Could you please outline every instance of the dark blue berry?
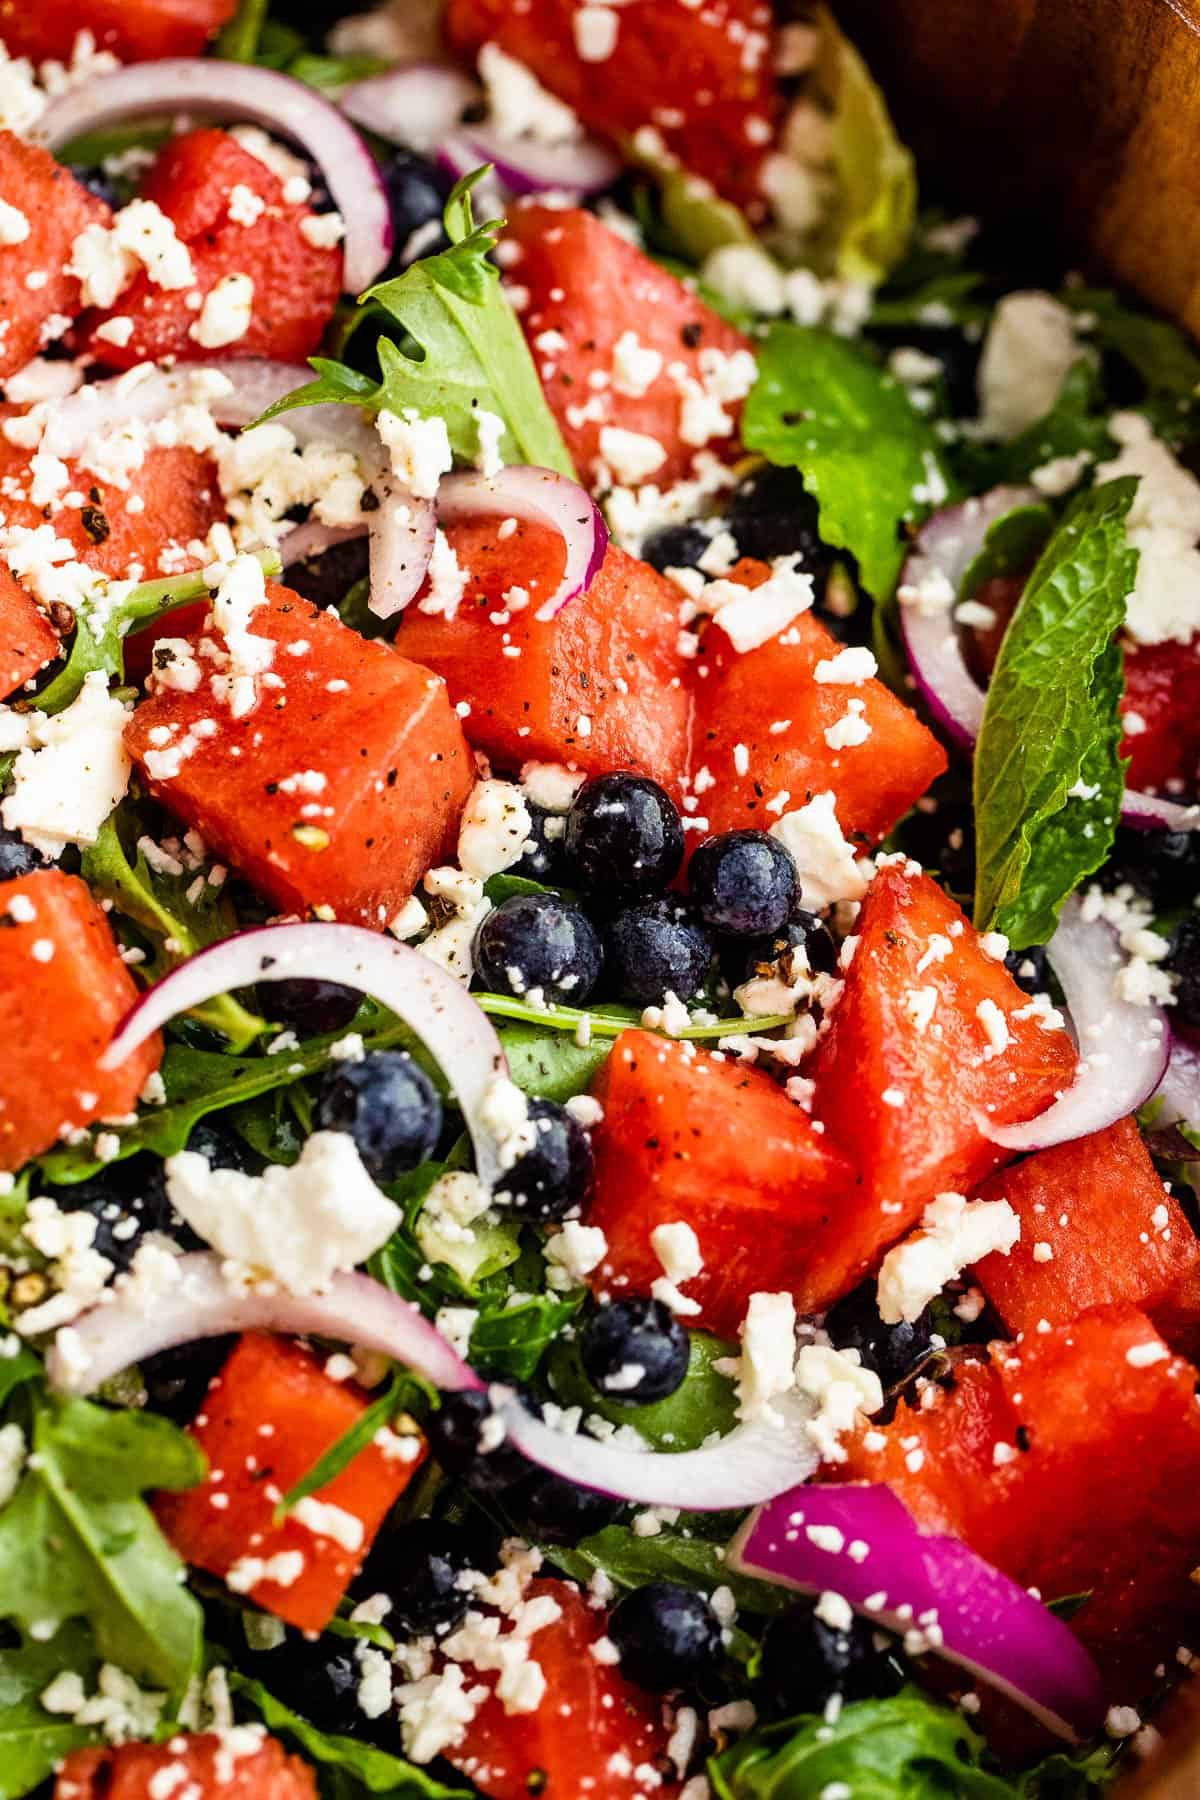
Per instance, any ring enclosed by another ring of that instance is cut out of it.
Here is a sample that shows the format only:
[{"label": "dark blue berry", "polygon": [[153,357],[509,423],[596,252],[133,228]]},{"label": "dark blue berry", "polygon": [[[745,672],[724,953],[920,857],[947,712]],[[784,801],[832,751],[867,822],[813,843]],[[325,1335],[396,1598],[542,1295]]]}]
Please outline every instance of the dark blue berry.
[{"label": "dark blue berry", "polygon": [[69,164],[70,172],[87,191],[116,211],[124,206],[129,196],[118,183],[108,176],[100,165]]},{"label": "dark blue berry", "polygon": [[661,572],[671,568],[695,568],[712,543],[712,533],[693,522],[666,526],[647,537],[642,547],[642,559]]},{"label": "dark blue berry", "polygon": [[497,1443],[490,1440],[496,1416],[491,1397],[481,1390],[467,1390],[442,1394],[440,1407],[430,1413],[425,1428],[433,1456],[447,1474],[462,1480],[471,1489],[482,1492],[500,1492],[515,1486],[530,1474],[530,1463],[501,1435]]},{"label": "dark blue berry", "polygon": [[190,1424],[202,1412],[206,1393],[235,1346],[236,1339],[230,1335],[216,1338],[198,1339],[155,1354],[139,1364],[139,1372],[146,1392],[148,1408],[181,1424]]},{"label": "dark blue berry", "polygon": [[437,1144],[442,1122],[442,1104],[432,1081],[406,1051],[372,1051],[359,1063],[345,1063],[325,1075],[314,1110],[316,1128],[347,1132],[353,1139],[368,1173],[379,1182],[393,1181],[429,1158]]},{"label": "dark blue berry", "polygon": [[655,895],[668,885],[681,865],[684,845],[679,813],[669,795],[658,784],[645,777],[621,772],[590,779],[579,791],[568,814],[566,828],[566,856],[580,883],[588,889],[617,891],[629,898]]},{"label": "dark blue berry", "polygon": [[593,1181],[593,1157],[588,1134],[565,1108],[552,1100],[536,1098],[528,1102],[528,1119],[535,1132],[535,1143],[501,1176],[493,1198],[496,1204],[530,1218],[557,1221],[589,1198]]},{"label": "dark blue berry", "polygon": [[852,1701],[886,1690],[892,1685],[885,1659],[875,1647],[873,1627],[855,1617],[844,1629],[832,1626],[816,1615],[815,1602],[804,1600],[772,1619],[763,1638],[757,1688],[764,1710],[777,1717],[821,1712],[835,1694]]},{"label": "dark blue berry", "polygon": [[374,1546],[357,1585],[362,1592],[384,1592],[393,1600],[388,1626],[398,1625],[404,1632],[422,1635],[451,1627],[461,1619],[471,1596],[459,1583],[459,1578],[474,1565],[469,1535],[459,1527],[433,1519],[407,1520],[385,1526]]},{"label": "dark blue berry", "polygon": [[19,878],[43,866],[43,859],[40,853],[22,840],[18,833],[0,827],[0,881]]},{"label": "dark blue berry", "polygon": [[602,945],[594,926],[579,907],[549,895],[516,895],[502,902],[483,920],[472,949],[477,978],[491,991],[520,997],[537,990],[546,1002],[582,1007],[597,983],[602,969]]},{"label": "dark blue berry", "polygon": [[531,823],[525,852],[519,862],[512,866],[508,873],[548,885],[557,885],[566,880],[564,847],[565,817],[553,814],[525,797],[525,804]]},{"label": "dark blue berry", "polygon": [[1163,965],[1176,978],[1175,1003],[1171,1011],[1171,1023],[1190,1033],[1200,1032],[1200,920],[1188,917],[1177,926],[1172,938],[1170,952]]},{"label": "dark blue berry", "polygon": [[534,1528],[533,1536],[548,1542],[576,1546],[581,1539],[611,1523],[619,1510],[619,1504],[608,1497],[553,1475],[539,1475],[521,1491],[515,1503]]},{"label": "dark blue berry", "polygon": [[837,1303],[826,1316],[825,1329],[836,1348],[857,1350],[863,1365],[877,1374],[884,1389],[889,1390],[905,1382],[933,1351],[933,1323],[927,1308],[915,1321],[885,1324],[879,1314],[875,1281],[867,1280]]},{"label": "dark blue berry", "polygon": [[704,922],[714,930],[732,936],[756,937],[781,930],[800,899],[796,867],[791,855],[779,841],[761,830],[738,830],[708,839],[694,854],[689,871],[689,889],[694,906]]},{"label": "dark blue berry", "polygon": [[947,796],[929,796],[922,800],[905,821],[902,830],[903,849],[928,870],[940,876],[952,893],[966,895],[972,893],[975,885],[975,843],[973,813],[969,802]]},{"label": "dark blue berry", "polygon": [[217,1118],[209,1116],[199,1120],[190,1132],[186,1146],[188,1150],[204,1156],[212,1168],[235,1169],[245,1173],[255,1172],[256,1166],[249,1148],[241,1137]]},{"label": "dark blue berry", "polygon": [[1121,827],[1116,833],[1111,857],[1102,877],[1106,886],[1127,881],[1163,909],[1179,905],[1190,905],[1200,888],[1200,832],[1144,831]]},{"label": "dark blue berry", "polygon": [[292,978],[264,985],[260,993],[260,1006],[272,1022],[304,1038],[329,1034],[344,1030],[356,1016],[362,1001],[362,994],[357,990],[332,981],[315,978]]},{"label": "dark blue berry", "polygon": [[631,1297],[612,1301],[599,1307],[586,1324],[580,1340],[580,1358],[591,1384],[607,1398],[620,1404],[641,1405],[663,1400],[678,1390],[687,1375],[691,1343],[686,1328],[661,1301],[644,1297]]},{"label": "dark blue berry", "polygon": [[367,576],[369,567],[369,539],[365,536],[333,545],[320,554],[293,562],[288,569],[288,586],[314,604],[323,608],[340,607],[350,589]]},{"label": "dark blue berry", "polygon": [[82,1182],[66,1185],[47,1184],[42,1190],[65,1211],[88,1211],[96,1221],[92,1247],[119,1271],[128,1270],[147,1233],[155,1232],[169,1237],[186,1249],[201,1248],[201,1240],[185,1225],[168,1200],[161,1162],[147,1154],[112,1164]]},{"label": "dark blue berry", "polygon": [[[387,274],[397,273],[418,255],[424,256],[446,247],[447,241],[441,228],[442,217],[454,179],[436,164],[408,149],[396,149],[383,167],[382,174],[388,198],[394,237],[394,250]],[[420,246],[410,250],[409,243],[413,233],[436,221],[439,231],[424,234]]]},{"label": "dark blue berry", "polygon": [[297,1640],[270,1653],[264,1667],[264,1678],[278,1677],[286,1671],[286,1687],[289,1706],[323,1732],[356,1737],[366,1736],[368,1722],[358,1703],[358,1690],[364,1674],[353,1643],[324,1638],[317,1644]]},{"label": "dark blue berry", "polygon": [[1041,946],[1032,946],[1025,949],[1010,951],[1005,957],[1005,964],[1017,985],[1025,992],[1031,994],[1047,991],[1049,970],[1045,948]]},{"label": "dark blue berry", "polygon": [[800,473],[794,469],[767,465],[747,477],[732,494],[727,510],[727,524],[741,555],[768,561],[781,556],[799,556],[802,571],[823,575],[832,557],[819,538],[817,502],[807,491]]},{"label": "dark blue berry", "polygon": [[735,940],[724,948],[720,962],[731,987],[736,987],[749,980],[778,973],[788,982],[807,965],[813,973],[833,974],[837,967],[838,950],[832,936],[818,916],[797,906],[786,924],[777,932],[757,938]]},{"label": "dark blue berry", "polygon": [[628,908],[614,916],[606,934],[606,966],[613,991],[622,999],[640,1006],[661,1002],[668,991],[681,999],[689,999],[703,987],[713,955],[713,938],[684,906],[665,898]]},{"label": "dark blue berry", "polygon": [[718,1666],[722,1655],[721,1627],[706,1597],[695,1590],[666,1582],[654,1582],[632,1591],[620,1600],[609,1619],[609,1635],[620,1650],[622,1672],[638,1685],[652,1692],[664,1692],[706,1680]]}]

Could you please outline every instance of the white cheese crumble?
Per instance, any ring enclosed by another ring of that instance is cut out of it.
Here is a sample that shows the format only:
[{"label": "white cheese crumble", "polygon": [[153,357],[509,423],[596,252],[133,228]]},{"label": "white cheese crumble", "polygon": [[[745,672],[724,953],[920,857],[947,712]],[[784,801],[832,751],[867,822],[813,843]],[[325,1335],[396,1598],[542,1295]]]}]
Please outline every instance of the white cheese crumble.
[{"label": "white cheese crumble", "polygon": [[478,57],[478,72],[485,88],[490,112],[490,122],[499,137],[505,140],[529,138],[541,144],[554,145],[574,141],[580,134],[580,126],[574,112],[545,89],[528,68],[505,53],[496,42],[483,44]]},{"label": "white cheese crumble", "polygon": [[814,597],[812,576],[799,569],[800,556],[785,556],[772,559],[770,579],[755,588],[723,578],[708,583],[696,598],[697,608],[714,615],[737,652],[742,653],[761,647],[812,606]]},{"label": "white cheese crumble", "polygon": [[189,328],[189,336],[204,348],[216,349],[238,341],[246,335],[253,318],[254,281],[247,273],[232,273],[219,279],[205,296],[198,317]]},{"label": "white cheese crumble", "polygon": [[1073,313],[1048,293],[1035,289],[1010,293],[999,302],[991,318],[979,366],[978,385],[982,429],[986,435],[1010,440],[1041,419],[1052,407],[1068,371],[1080,355]]},{"label": "white cheese crumble", "polygon": [[423,417],[413,407],[405,408],[399,416],[386,406],[377,415],[376,424],[381,438],[390,453],[392,471],[417,499],[431,499],[436,495],[440,478],[453,467],[453,459],[445,420],[437,416]]},{"label": "white cheese crumble", "polygon": [[547,1266],[547,1286],[556,1291],[564,1292],[582,1285],[588,1275],[602,1263],[608,1249],[607,1240],[602,1228],[585,1226],[574,1220],[567,1220],[559,1230],[547,1237],[543,1252]]},{"label": "white cheese crumble", "polygon": [[680,1292],[681,1285],[697,1276],[703,1268],[703,1258],[695,1231],[686,1221],[675,1221],[657,1226],[650,1233],[651,1246],[663,1270],[663,1275],[654,1279],[651,1284],[651,1295],[677,1315],[696,1315],[701,1309],[698,1303]]},{"label": "white cheese crumble", "polygon": [[108,678],[101,670],[88,673],[75,700],[59,714],[49,715],[36,711],[23,715],[26,738],[13,766],[11,791],[0,805],[0,816],[6,829],[20,832],[23,839],[49,857],[57,857],[67,845],[94,845],[105,820],[126,792],[132,763],[124,748],[123,733],[129,718],[125,706],[108,691]]},{"label": "white cheese crumble", "polygon": [[796,864],[806,905],[819,909],[844,901],[859,901],[865,894],[870,881],[856,857],[854,846],[844,837],[837,821],[833,791],[825,791],[812,797],[803,807],[783,815],[769,830],[790,853]]},{"label": "white cheese crumble", "polygon": [[921,1226],[885,1255],[878,1277],[878,1303],[881,1320],[889,1324],[914,1320],[950,1281],[994,1251],[1007,1255],[1021,1236],[1021,1221],[1007,1200],[969,1202],[962,1194],[948,1192],[937,1195],[925,1208]]},{"label": "white cheese crumble", "polygon": [[602,458],[621,484],[635,488],[646,481],[667,461],[667,451],[658,439],[645,434],[606,424],[599,434],[599,447]]},{"label": "white cheese crumble", "polygon": [[531,838],[532,822],[520,788],[507,781],[486,779],[476,783],[468,799],[460,825],[457,852],[458,861],[465,872],[482,880],[506,870],[521,859]]},{"label": "white cheese crumble", "polygon": [[1132,474],[1140,479],[1126,521],[1127,541],[1140,552],[1135,584],[1126,606],[1126,630],[1140,645],[1190,640],[1200,629],[1200,483],[1154,435],[1148,422],[1138,413],[1122,412],[1109,419],[1109,431],[1121,447],[1116,457],[1096,468],[1098,482]]},{"label": "white cheese crumble", "polygon": [[796,1379],[795,1305],[791,1294],[759,1291],[752,1294],[740,1330],[741,1354],[737,1361],[736,1388],[738,1398],[737,1415],[743,1421],[766,1418],[779,1422],[780,1415],[771,1402],[794,1388]]},{"label": "white cheese crumble", "polygon": [[825,1462],[846,1461],[840,1438],[855,1427],[860,1414],[874,1414],[883,1405],[883,1391],[878,1375],[861,1364],[857,1352],[836,1349],[829,1345],[805,1344],[801,1348],[794,1364],[798,1389],[813,1399],[817,1409],[805,1428]]}]

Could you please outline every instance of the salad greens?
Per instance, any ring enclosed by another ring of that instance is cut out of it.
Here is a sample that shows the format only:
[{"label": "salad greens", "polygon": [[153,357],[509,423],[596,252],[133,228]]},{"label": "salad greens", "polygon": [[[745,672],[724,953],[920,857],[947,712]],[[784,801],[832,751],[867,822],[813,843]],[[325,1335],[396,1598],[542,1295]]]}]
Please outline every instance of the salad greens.
[{"label": "salad greens", "polygon": [[459,1786],[449,1787],[405,1759],[355,1738],[323,1732],[275,1698],[260,1682],[246,1678],[235,1671],[229,1675],[230,1687],[273,1732],[279,1734],[319,1765],[319,1783],[323,1800],[359,1800],[365,1795],[380,1796],[382,1800],[465,1800],[471,1790]]},{"label": "salad greens", "polygon": [[1063,900],[1104,861],[1112,842],[1124,784],[1117,705],[1122,685],[1122,657],[1115,640],[1136,575],[1137,553],[1125,540],[1124,522],[1137,484],[1129,477],[1093,489],[1073,503],[1030,576],[1003,642],[990,685],[975,760],[975,814],[978,870],[975,909],[976,927],[1003,931],[1017,950],[1047,941]]},{"label": "salad greens", "polygon": [[65,1671],[78,1675],[87,1691],[94,1689],[100,1665],[92,1635],[81,1622],[64,1623],[48,1641],[29,1640],[19,1646],[0,1648],[0,1800],[19,1800],[49,1778],[64,1756],[95,1741],[97,1729],[65,1715],[53,1715],[40,1702],[40,1695]]}]

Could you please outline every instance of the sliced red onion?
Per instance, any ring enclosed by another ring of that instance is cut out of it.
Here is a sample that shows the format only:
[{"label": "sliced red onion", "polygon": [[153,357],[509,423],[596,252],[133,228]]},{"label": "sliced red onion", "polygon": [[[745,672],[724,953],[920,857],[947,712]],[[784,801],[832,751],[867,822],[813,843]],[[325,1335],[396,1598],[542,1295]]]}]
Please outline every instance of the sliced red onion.
[{"label": "sliced red onion", "polygon": [[608,546],[608,530],[598,507],[579,485],[558,472],[534,466],[519,465],[504,468],[493,477],[467,472],[444,476],[437,493],[437,511],[442,522],[450,524],[477,517],[481,513],[496,514],[546,526],[562,535],[566,548],[566,563],[557,589],[538,609],[534,617],[542,621],[553,617],[573,598],[587,589],[602,565]]},{"label": "sliced red onion", "polygon": [[310,520],[289,530],[280,547],[280,555],[284,569],[299,561],[315,558],[340,544],[366,536],[367,525],[344,528],[332,527],[315,520]]},{"label": "sliced red onion", "polygon": [[[213,1253],[194,1253],[178,1260],[179,1278],[148,1307],[141,1298],[114,1290],[57,1337],[46,1367],[55,1388],[90,1393],[129,1366],[180,1344],[246,1330],[270,1330],[326,1337],[379,1352],[419,1372],[445,1392],[483,1388],[483,1383],[418,1309],[365,1274],[339,1273],[324,1294],[299,1296],[284,1292],[245,1292],[225,1280],[221,1259]],[[509,1441],[540,1467],[624,1501],[713,1511],[750,1506],[808,1478],[819,1458],[800,1426],[812,1413],[808,1404],[795,1394],[775,1403],[781,1419],[739,1426],[708,1449],[674,1454],[629,1449],[553,1429],[529,1415],[508,1388],[494,1387],[491,1395]]]},{"label": "sliced red onion", "polygon": [[1126,789],[1122,799],[1121,818],[1123,824],[1134,829],[1185,832],[1200,830],[1200,803],[1186,804],[1139,791]]},{"label": "sliced red onion", "polygon": [[378,167],[359,134],[336,107],[309,86],[282,73],[257,66],[203,58],[170,58],[129,66],[94,78],[51,101],[35,128],[38,139],[53,151],[82,135],[108,129],[127,120],[179,111],[225,121],[250,122],[297,145],[318,165],[333,202],[345,221],[344,278],[346,292],[356,294],[370,286],[386,267],[394,241],[389,201]]},{"label": "sliced red onion", "polygon": [[1076,896],[1067,900],[1046,953],[1065,997],[1080,1056],[1073,1082],[1045,1112],[1023,1124],[1002,1127],[981,1111],[974,1112],[976,1126],[988,1140],[1013,1151],[1036,1151],[1100,1131],[1135,1111],[1158,1089],[1168,1064],[1170,1037],[1163,1008],[1122,999],[1115,983],[1126,961],[1113,928],[1101,917],[1088,917],[1087,904]]},{"label": "sliced red onion", "polygon": [[886,1486],[821,1486],[806,1486],[762,1504],[740,1530],[725,1558],[731,1568],[801,1593],[835,1592],[866,1618],[902,1635],[920,1633],[918,1641],[1016,1702],[1056,1734],[1073,1742],[1094,1732],[1105,1712],[1103,1683],[1092,1658],[1070,1629],[1025,1589],[951,1536],[923,1533],[903,1503]]},{"label": "sliced red onion", "polygon": [[1161,1103],[1153,1122],[1155,1127],[1182,1124],[1200,1127],[1200,1047],[1173,1033],[1167,1067],[1153,1098]]},{"label": "sliced red onion", "polygon": [[[421,60],[400,66],[351,85],[340,94],[340,107],[357,125],[392,143],[402,143],[427,156],[435,151],[458,128],[465,111],[480,101],[480,85],[452,64]],[[474,168],[485,158],[475,158]]]},{"label": "sliced red onion", "polygon": [[103,1068],[115,1068],[170,1019],[220,995],[260,983],[299,977],[319,977],[359,990],[391,1010],[424,1043],[450,1084],[474,1147],[477,1173],[490,1189],[503,1174],[496,1138],[480,1116],[492,1081],[508,1069],[498,1034],[465,988],[429,958],[389,937],[355,926],[325,922],[274,926],[243,932],[200,951],[144,992],[100,1061]]},{"label": "sliced red onion", "polygon": [[464,127],[450,142],[462,146],[468,160],[468,170],[490,161],[502,186],[516,197],[556,190],[590,196],[611,186],[621,172],[622,163],[613,149],[589,137],[551,146],[534,140],[503,138],[486,124]]}]

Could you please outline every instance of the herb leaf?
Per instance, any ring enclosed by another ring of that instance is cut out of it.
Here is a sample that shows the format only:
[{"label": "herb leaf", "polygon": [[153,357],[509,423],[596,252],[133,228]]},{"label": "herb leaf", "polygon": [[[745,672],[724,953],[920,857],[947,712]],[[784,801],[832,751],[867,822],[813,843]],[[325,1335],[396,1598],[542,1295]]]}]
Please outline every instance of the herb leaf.
[{"label": "herb leaf", "polygon": [[322,1732],[277,1700],[259,1683],[230,1670],[229,1686],[263,1721],[271,1731],[292,1739],[306,1755],[334,1779],[326,1791],[340,1800],[355,1800],[363,1794],[384,1796],[384,1800],[469,1800],[469,1789],[448,1788],[423,1769],[366,1742]]},{"label": "herb leaf", "polygon": [[311,359],[318,378],[286,396],[263,415],[266,420],[294,407],[330,402],[357,404],[373,414],[386,407],[397,414],[408,408],[444,418],[455,456],[473,462],[479,449],[477,421],[480,410],[492,411],[506,423],[499,449],[506,462],[535,464],[574,477],[573,466],[544,395],[518,320],[502,291],[498,268],[488,259],[503,220],[474,227],[469,190],[487,170],[480,170],[458,182],[446,205],[445,222],[450,249],[418,260],[396,278],[377,285],[362,296],[363,316],[401,328],[399,341],[384,335],[377,342],[382,378],[376,382],[345,365],[322,358]]},{"label": "herb leaf", "polygon": [[1036,565],[1005,635],[989,689],[974,765],[977,853],[976,926],[1005,932],[1016,949],[1044,943],[1052,933],[1062,901],[1103,862],[1112,841],[1123,785],[1118,708],[1122,685],[1122,659],[1115,639],[1136,574],[1137,553],[1126,541],[1124,523],[1137,483],[1126,477],[1083,494],[1070,509]]},{"label": "herb leaf", "polygon": [[793,1595],[778,1586],[736,1573],[726,1565],[722,1544],[665,1526],[653,1537],[638,1537],[629,1526],[611,1525],[581,1540],[571,1551],[556,1547],[546,1554],[575,1578],[586,1583],[595,1569],[600,1569],[620,1588],[635,1588],[661,1579],[709,1592],[724,1585],[732,1590],[740,1610],[761,1615],[775,1614],[793,1604]]},{"label": "herb leaf", "polygon": [[821,538],[855,556],[863,584],[878,601],[886,599],[894,588],[904,556],[901,528],[950,496],[939,441],[930,422],[916,413],[902,385],[859,347],[825,330],[775,323],[759,353],[759,377],[745,405],[743,443],[775,463],[800,469],[806,488],[818,500]]},{"label": "herb leaf", "polygon": [[87,1688],[92,1688],[99,1663],[90,1634],[84,1626],[74,1623],[61,1626],[49,1642],[30,1641],[20,1647],[0,1649],[0,1800],[19,1800],[52,1775],[59,1762],[72,1751],[96,1741],[99,1728],[78,1725],[72,1718],[47,1712],[38,1698],[55,1677],[68,1670],[80,1674]]},{"label": "herb leaf", "polygon": [[290,1489],[276,1508],[275,1523],[279,1522],[291,1512],[300,1501],[334,1481],[356,1456],[373,1442],[376,1433],[419,1396],[430,1397],[431,1391],[424,1379],[411,1373],[395,1370],[383,1392]]},{"label": "herb leaf", "polygon": [[596,1413],[616,1424],[632,1424],[655,1448],[670,1451],[696,1450],[712,1432],[725,1433],[736,1424],[736,1395],[732,1382],[713,1367],[716,1362],[735,1353],[733,1345],[703,1332],[691,1331],[688,1370],[679,1388],[664,1400],[641,1406],[619,1405],[595,1390],[583,1371],[576,1341],[560,1340],[549,1360],[547,1374],[556,1398],[563,1406],[581,1405],[587,1414]]},{"label": "herb leaf", "polygon": [[34,1457],[26,1466],[13,1497],[0,1513],[0,1613],[27,1631],[37,1621],[85,1618],[90,1623],[99,1654],[138,1676],[158,1682],[178,1695],[199,1663],[202,1619],[198,1604],[182,1584],[183,1565],[162,1536],[141,1495],[147,1489],[184,1490],[203,1478],[205,1462],[196,1444],[166,1419],[147,1413],[108,1410],[88,1401],[41,1395],[35,1404],[28,1438]]}]

